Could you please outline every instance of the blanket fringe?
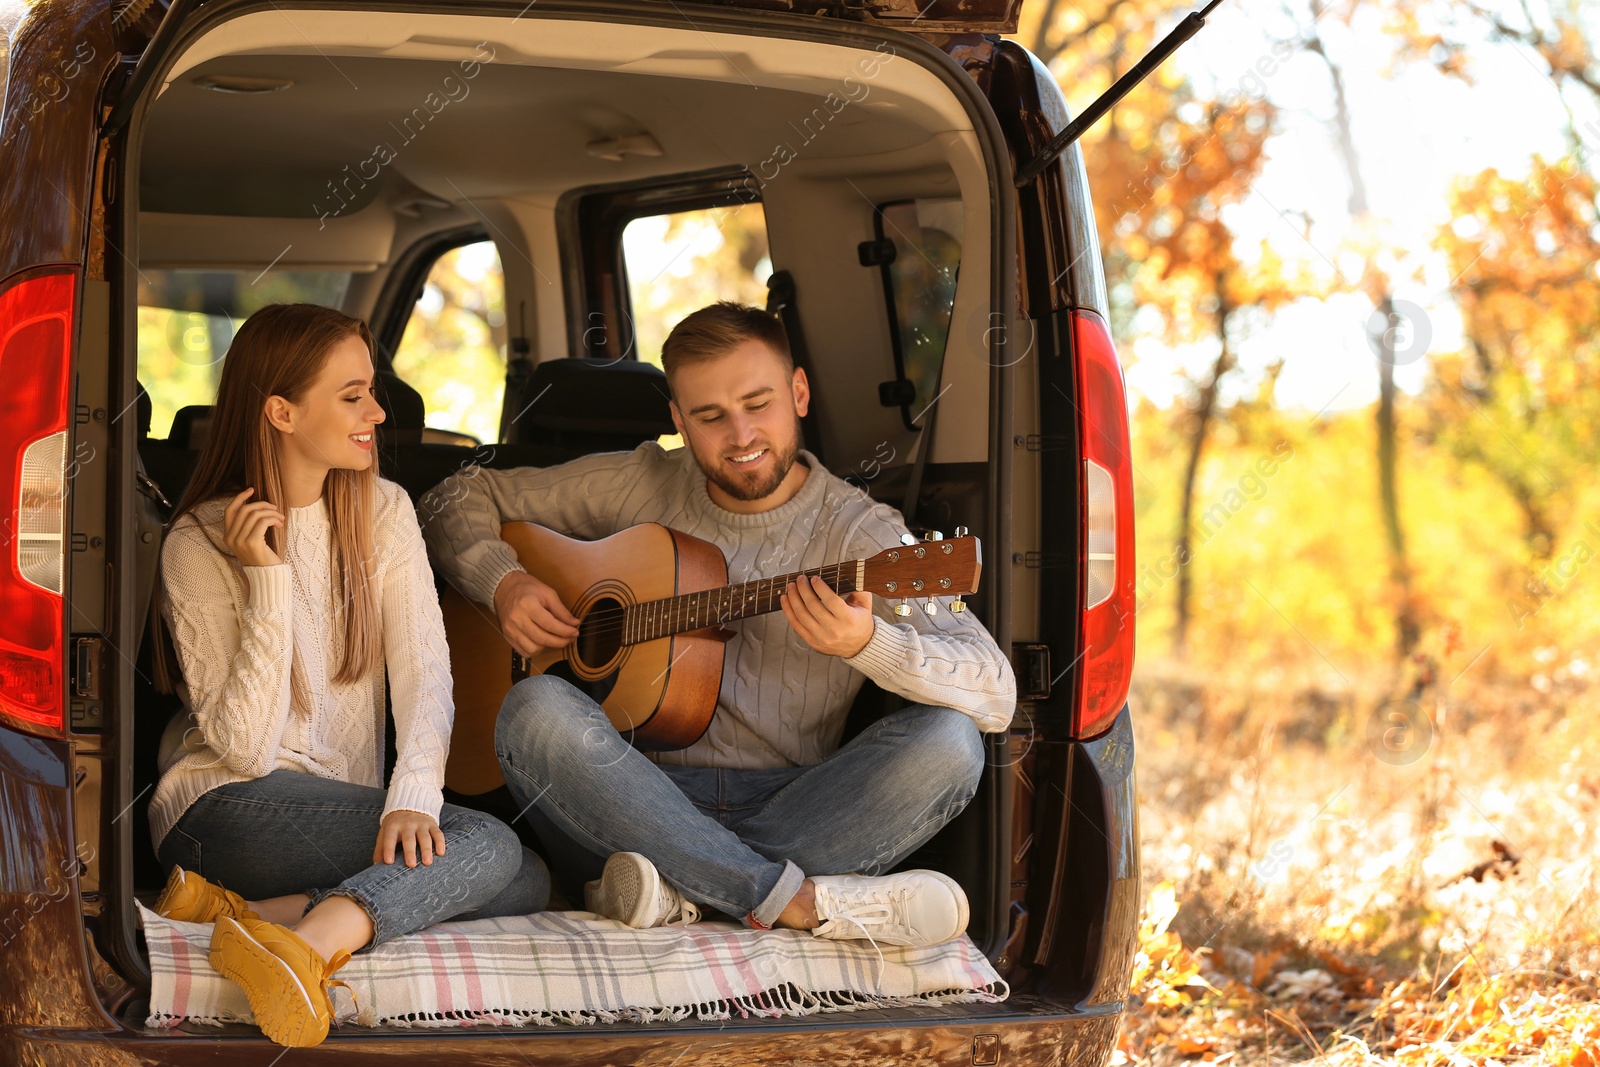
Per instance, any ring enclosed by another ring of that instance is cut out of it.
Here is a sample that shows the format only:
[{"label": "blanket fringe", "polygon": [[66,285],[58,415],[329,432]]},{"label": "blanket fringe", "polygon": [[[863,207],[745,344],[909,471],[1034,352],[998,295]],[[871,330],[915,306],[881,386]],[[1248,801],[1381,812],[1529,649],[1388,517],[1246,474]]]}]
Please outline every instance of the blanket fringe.
[{"label": "blanket fringe", "polygon": [[791,984],[748,995],[678,1006],[645,1006],[616,1010],[527,1011],[510,1009],[424,1013],[361,1020],[364,1024],[404,1028],[433,1028],[480,1024],[500,1026],[589,1026],[622,1022],[640,1024],[689,1020],[711,1022],[750,1017],[769,1018],[954,1003],[996,1003],[1009,997],[1009,988],[1003,979],[984,987],[941,991],[912,996],[889,996],[848,991],[807,991]]},{"label": "blanket fringe", "polygon": [[[1009,986],[1002,979],[985,987],[939,991],[912,996],[890,996],[849,991],[807,991],[789,983],[755,994],[685,1005],[636,1007],[615,1011],[600,1009],[562,1011],[505,1009],[464,1010],[400,1015],[342,1018],[339,1023],[354,1022],[361,1025],[421,1029],[484,1025],[514,1027],[589,1026],[614,1023],[673,1023],[688,1020],[711,1022],[753,1017],[773,1018],[899,1007],[915,1007],[949,1003],[998,1002],[1009,997]],[[253,1023],[252,1017],[180,1017],[155,1012],[146,1021],[151,1028],[166,1029],[185,1022],[212,1025],[234,1022]]]}]

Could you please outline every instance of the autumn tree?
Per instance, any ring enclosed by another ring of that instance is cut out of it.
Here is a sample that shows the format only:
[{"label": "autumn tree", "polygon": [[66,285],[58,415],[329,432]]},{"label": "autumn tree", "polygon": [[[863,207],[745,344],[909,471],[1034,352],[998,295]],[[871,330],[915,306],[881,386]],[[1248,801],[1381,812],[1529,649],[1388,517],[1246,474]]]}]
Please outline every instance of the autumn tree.
[{"label": "autumn tree", "polygon": [[[1175,345],[1208,340],[1217,352],[1205,374],[1194,381],[1184,420],[1186,451],[1173,553],[1178,562],[1173,648],[1180,656],[1187,646],[1194,592],[1196,490],[1208,438],[1222,413],[1222,382],[1236,366],[1242,324],[1255,312],[1268,311],[1317,289],[1307,270],[1292,270],[1265,244],[1250,260],[1242,260],[1224,216],[1226,209],[1247,199],[1263,164],[1277,114],[1268,100],[1236,90],[1225,98],[1204,98],[1170,61],[1132,92],[1085,139],[1084,156],[1096,197],[1097,223],[1118,320],[1125,323],[1138,307],[1158,311],[1167,341]],[[1087,6],[1050,0],[1023,29],[1022,37],[1076,95],[1109,85],[1153,45],[1171,17],[1189,6],[1156,0],[1111,0]]]},{"label": "autumn tree", "polygon": [[1131,278],[1134,301],[1161,314],[1166,340],[1175,345],[1204,340],[1214,343],[1216,353],[1203,375],[1194,380],[1186,417],[1185,452],[1173,553],[1178,565],[1172,646],[1180,656],[1187,650],[1194,592],[1194,560],[1200,546],[1196,539],[1197,487],[1207,442],[1217,420],[1223,416],[1222,381],[1236,367],[1239,345],[1252,320],[1321,288],[1305,264],[1289,264],[1265,241],[1246,259],[1224,219],[1225,209],[1246,199],[1263,163],[1273,116],[1271,106],[1258,101],[1240,108],[1212,103],[1202,124],[1166,122],[1156,130],[1157,173],[1171,176],[1148,190],[1148,199],[1113,223],[1113,238],[1139,266]]},{"label": "autumn tree", "polygon": [[485,241],[454,248],[440,257],[430,269],[423,292],[411,312],[401,340],[391,357],[395,373],[423,396],[427,426],[444,431],[467,434],[481,441],[497,441],[506,381],[507,328],[502,270],[496,246]]},{"label": "autumn tree", "polygon": [[[1574,154],[1585,156],[1584,143],[1570,94],[1585,96],[1590,104],[1600,104],[1600,66],[1591,32],[1584,25],[1581,6],[1573,0],[1547,0],[1542,5],[1529,0],[1508,3],[1497,0],[1389,0],[1389,31],[1395,43],[1398,59],[1430,63],[1446,75],[1472,82],[1471,54],[1476,46],[1511,46],[1548,75],[1567,115],[1568,145]],[[1600,128],[1589,124],[1589,132],[1600,138]]]},{"label": "autumn tree", "polygon": [[1449,259],[1453,294],[1462,311],[1468,347],[1461,357],[1439,361],[1429,397],[1434,432],[1458,457],[1487,469],[1505,488],[1522,513],[1529,560],[1536,563],[1551,557],[1573,482],[1586,480],[1600,441],[1600,406],[1593,387],[1600,376],[1600,302],[1596,298],[1596,264],[1600,259],[1600,213],[1596,206],[1600,180],[1578,169],[1571,158],[1553,164],[1536,158],[1527,178],[1509,178],[1492,169],[1458,182],[1451,195],[1453,222],[1440,230],[1436,243]]},{"label": "autumn tree", "polygon": [[691,312],[721,299],[763,306],[767,300],[766,282],[771,269],[764,214],[761,203],[742,204],[646,217],[633,221],[623,233],[624,254],[629,266],[630,305],[636,358],[659,365],[661,345],[674,325]]},{"label": "autumn tree", "polygon": [[1369,341],[1377,357],[1379,400],[1375,410],[1374,441],[1378,472],[1379,504],[1385,537],[1398,657],[1404,658],[1416,647],[1421,631],[1418,602],[1399,503],[1396,366],[1415,326],[1397,305],[1392,279],[1382,265],[1383,225],[1373,210],[1362,160],[1357,145],[1343,66],[1330,50],[1321,28],[1327,15],[1348,28],[1363,4],[1360,0],[1311,0],[1290,44],[1318,58],[1328,72],[1331,101],[1330,127],[1339,163],[1349,191],[1348,206],[1354,232],[1352,244],[1362,259],[1362,271],[1352,284],[1367,295],[1376,310],[1369,327]]},{"label": "autumn tree", "polygon": [[1430,395],[1433,432],[1460,458],[1485,468],[1501,483],[1522,514],[1528,560],[1536,566],[1555,552],[1563,508],[1570,502],[1570,457],[1595,455],[1593,395],[1600,317],[1594,264],[1600,259],[1600,169],[1596,165],[1600,128],[1591,122],[1580,127],[1574,102],[1600,106],[1600,71],[1595,45],[1576,4],[1562,3],[1395,0],[1389,21],[1401,59],[1429,62],[1447,76],[1473,81],[1473,55],[1487,46],[1510,47],[1546,73],[1565,112],[1569,155],[1554,162],[1535,157],[1525,178],[1510,177],[1493,168],[1457,182],[1452,192],[1452,224],[1441,229],[1435,245],[1449,257],[1452,293],[1462,310],[1467,353],[1438,362]]}]

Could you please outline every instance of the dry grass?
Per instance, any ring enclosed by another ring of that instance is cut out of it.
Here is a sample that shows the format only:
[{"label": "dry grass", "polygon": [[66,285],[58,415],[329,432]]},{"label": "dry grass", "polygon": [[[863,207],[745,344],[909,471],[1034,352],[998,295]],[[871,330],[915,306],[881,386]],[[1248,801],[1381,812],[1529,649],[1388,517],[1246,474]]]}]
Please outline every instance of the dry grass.
[{"label": "dry grass", "polygon": [[1385,684],[1330,675],[1276,683],[1201,674],[1146,660],[1135,683],[1147,908],[1134,991],[1147,1000],[1126,1028],[1116,1062],[1151,1065],[1190,1062],[1445,1065],[1504,1062],[1600,1067],[1600,896],[1596,869],[1600,823],[1600,690],[1573,678],[1539,692],[1523,686],[1404,679],[1400,703]]}]

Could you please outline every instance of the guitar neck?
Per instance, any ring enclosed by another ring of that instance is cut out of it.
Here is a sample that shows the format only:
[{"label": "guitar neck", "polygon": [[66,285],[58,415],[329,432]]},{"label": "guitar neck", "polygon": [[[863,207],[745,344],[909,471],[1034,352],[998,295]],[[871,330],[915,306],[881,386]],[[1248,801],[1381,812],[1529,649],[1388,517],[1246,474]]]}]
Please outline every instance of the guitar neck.
[{"label": "guitar neck", "polygon": [[803,577],[818,576],[835,592],[840,594],[861,589],[865,560],[857,560],[755,580],[750,582],[629,605],[624,612],[624,644],[635,644],[780,610],[780,597],[788,584]]}]

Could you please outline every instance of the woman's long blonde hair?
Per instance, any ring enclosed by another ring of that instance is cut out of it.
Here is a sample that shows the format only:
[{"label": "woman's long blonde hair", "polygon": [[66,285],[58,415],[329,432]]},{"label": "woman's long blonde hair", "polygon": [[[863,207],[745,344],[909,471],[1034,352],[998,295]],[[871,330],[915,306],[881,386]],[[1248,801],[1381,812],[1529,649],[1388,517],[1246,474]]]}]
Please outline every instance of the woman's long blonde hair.
[{"label": "woman's long blonde hair", "polygon": [[[364,322],[333,309],[313,304],[279,304],[263,307],[248,318],[234,338],[224,361],[209,435],[193,475],[174,512],[169,530],[202,503],[255,488],[251,501],[268,501],[288,516],[282,477],[281,435],[265,415],[265,401],[274,394],[294,403],[301,402],[338,341],[356,335],[373,351],[372,335]],[[331,563],[338,580],[334,601],[344,604],[344,657],[333,681],[343,683],[360,679],[379,665],[382,650],[377,593],[372,577],[374,549],[372,514],[377,474],[376,458],[366,470],[331,468],[323,490],[332,536]],[[175,674],[163,640],[157,639],[157,684],[170,690]],[[268,528],[266,535],[269,546],[282,557],[288,529]],[[204,531],[213,544],[226,555],[219,531]],[[158,573],[155,601],[165,596]]]}]

